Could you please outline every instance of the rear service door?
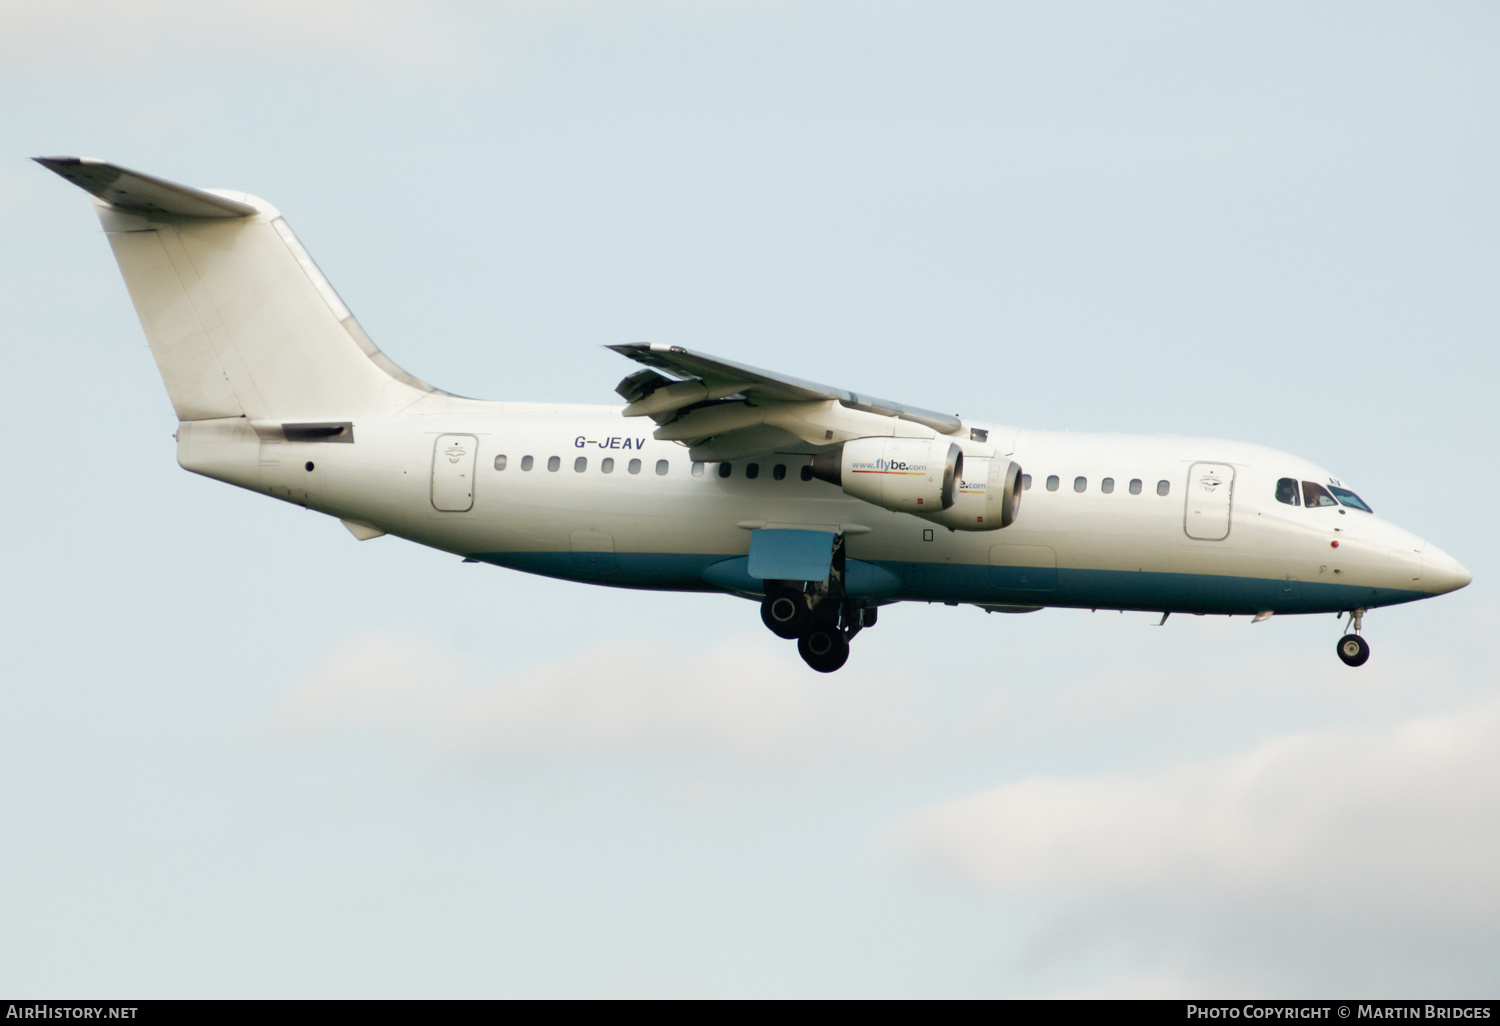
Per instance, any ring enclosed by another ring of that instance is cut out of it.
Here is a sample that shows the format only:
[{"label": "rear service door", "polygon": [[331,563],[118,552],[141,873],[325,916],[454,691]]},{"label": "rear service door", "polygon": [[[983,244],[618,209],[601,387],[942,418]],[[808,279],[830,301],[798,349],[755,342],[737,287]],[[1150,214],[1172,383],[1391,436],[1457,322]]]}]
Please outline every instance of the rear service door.
[{"label": "rear service door", "polygon": [[1234,468],[1228,465],[1213,463],[1194,463],[1190,469],[1186,492],[1185,529],[1188,537],[1200,540],[1223,540],[1229,535],[1234,474]]},{"label": "rear service door", "polygon": [[473,505],[473,483],[477,437],[464,434],[445,434],[437,437],[434,449],[431,492],[433,505],[438,511],[456,512],[469,511]]}]

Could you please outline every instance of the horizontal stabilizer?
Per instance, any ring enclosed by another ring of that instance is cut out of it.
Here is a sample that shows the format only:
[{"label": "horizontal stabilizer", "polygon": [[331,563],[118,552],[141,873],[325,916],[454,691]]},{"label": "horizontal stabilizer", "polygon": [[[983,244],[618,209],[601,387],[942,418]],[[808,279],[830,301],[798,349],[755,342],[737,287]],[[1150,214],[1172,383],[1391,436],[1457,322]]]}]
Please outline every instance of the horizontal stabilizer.
[{"label": "horizontal stabilizer", "polygon": [[238,218],[256,214],[257,207],[98,160],[70,157],[37,157],[36,162],[102,200],[122,209],[208,218]]}]

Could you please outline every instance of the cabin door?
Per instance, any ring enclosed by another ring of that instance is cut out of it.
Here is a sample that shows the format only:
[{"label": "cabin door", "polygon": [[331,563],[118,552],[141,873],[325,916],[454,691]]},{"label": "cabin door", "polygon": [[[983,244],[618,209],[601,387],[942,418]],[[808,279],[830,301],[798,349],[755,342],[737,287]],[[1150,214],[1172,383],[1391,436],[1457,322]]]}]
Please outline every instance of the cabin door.
[{"label": "cabin door", "polygon": [[431,493],[433,506],[439,511],[454,512],[469,511],[473,505],[473,483],[477,437],[465,434],[443,434],[436,439],[433,458],[432,483]]},{"label": "cabin door", "polygon": [[1186,491],[1185,529],[1188,537],[1200,540],[1223,540],[1229,535],[1234,475],[1234,468],[1228,465],[1213,463],[1194,463],[1190,469]]}]

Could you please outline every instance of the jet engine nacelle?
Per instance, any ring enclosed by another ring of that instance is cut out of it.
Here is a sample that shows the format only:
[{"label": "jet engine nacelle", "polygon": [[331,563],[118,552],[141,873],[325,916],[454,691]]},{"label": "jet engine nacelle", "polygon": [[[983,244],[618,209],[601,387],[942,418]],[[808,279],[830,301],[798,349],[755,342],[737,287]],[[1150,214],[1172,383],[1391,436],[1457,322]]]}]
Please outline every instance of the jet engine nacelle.
[{"label": "jet engine nacelle", "polygon": [[887,437],[868,437],[849,440],[839,448],[813,456],[812,465],[813,476],[840,486],[845,493],[890,510],[911,513],[940,512],[953,506],[957,497],[957,485],[962,476],[963,456],[959,446],[944,438],[919,439]]},{"label": "jet engine nacelle", "polygon": [[1022,490],[1022,475],[1020,465],[1003,457],[986,458],[970,456],[963,462],[954,505],[939,512],[919,512],[920,516],[950,528],[967,531],[991,531],[1010,526],[1018,514]]}]

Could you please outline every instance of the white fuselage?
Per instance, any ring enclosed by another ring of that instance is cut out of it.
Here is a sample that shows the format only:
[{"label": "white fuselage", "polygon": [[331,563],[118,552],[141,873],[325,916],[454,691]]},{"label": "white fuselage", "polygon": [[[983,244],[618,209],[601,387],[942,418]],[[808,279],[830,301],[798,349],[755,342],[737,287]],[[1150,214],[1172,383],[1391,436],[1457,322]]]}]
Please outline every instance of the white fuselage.
[{"label": "white fuselage", "polygon": [[[478,560],[551,576],[626,587],[759,593],[759,586],[732,562],[747,555],[753,530],[766,527],[834,529],[844,535],[851,567],[850,594],[873,602],[928,600],[1020,608],[1055,606],[1217,613],[1326,612],[1399,603],[1449,591],[1468,583],[1468,573],[1446,554],[1372,513],[1342,506],[1311,508],[1276,501],[1276,482],[1284,478],[1328,483],[1328,472],[1302,459],[1258,446],[1210,439],[1023,431],[989,424],[986,451],[1016,460],[1030,479],[1016,521],[1002,530],[958,531],[849,497],[833,484],[803,478],[809,455],[791,452],[726,464],[693,462],[683,445],[653,439],[650,420],[623,417],[617,407],[461,402],[462,412],[415,413],[353,420],[352,442],[298,441],[258,436],[244,419],[183,423],[178,459],[185,468],[341,518],[366,534],[384,532]],[[1217,467],[1217,507],[1218,528],[1195,528],[1194,488],[1205,466]],[[468,508],[442,495],[464,473]]]},{"label": "white fuselage", "polygon": [[1022,431],[805,380],[663,342],[610,345],[638,367],[615,386],[625,408],[486,402],[454,396],[411,376],[378,349],[273,205],[241,191],[197,189],[99,160],[51,156],[38,163],[90,194],[179,421],[179,463],[189,470],[338,517],[361,540],[388,533],[472,559],[543,575],[621,587],[720,592],[761,600],[761,620],[818,672],[834,672],[849,658],[848,640],[878,620],[878,605],[914,599],[1021,612],[1051,606],[1256,615],[1350,611],[1353,634],[1338,640],[1340,659],[1362,666],[1370,649],[1359,633],[1363,610],[1448,592],[1469,583],[1469,574],[1446,554],[1374,515],[1357,495],[1320,468],[1285,453],[1221,440]]}]

